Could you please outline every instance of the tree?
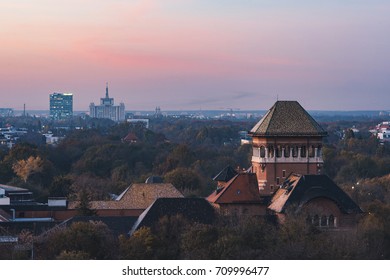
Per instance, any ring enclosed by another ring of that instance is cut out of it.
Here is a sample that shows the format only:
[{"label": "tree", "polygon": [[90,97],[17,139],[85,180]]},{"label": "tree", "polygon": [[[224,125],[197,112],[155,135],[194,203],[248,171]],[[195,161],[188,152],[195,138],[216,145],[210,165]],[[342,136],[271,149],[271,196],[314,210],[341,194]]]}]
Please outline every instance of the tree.
[{"label": "tree", "polygon": [[190,192],[198,190],[201,188],[201,181],[199,175],[192,171],[186,168],[177,168],[167,173],[164,177],[164,181],[171,183],[177,188],[181,190],[182,192],[186,192],[190,191]]},{"label": "tree", "polygon": [[49,189],[50,195],[50,196],[57,197],[66,197],[69,195],[70,191],[70,186],[71,186],[73,182],[69,177],[63,176],[58,176],[54,178],[50,186],[50,191]]},{"label": "tree", "polygon": [[105,224],[101,222],[76,222],[67,227],[58,227],[48,233],[39,243],[39,253],[38,257],[41,259],[72,259],[76,258],[89,259],[97,259],[101,260],[112,259],[116,259],[117,257],[118,244],[114,236]]},{"label": "tree", "polygon": [[28,178],[33,174],[38,173],[43,171],[43,166],[44,162],[39,156],[35,157],[31,156],[26,160],[22,159],[18,161],[13,165],[13,169],[16,174],[25,182],[27,182]]},{"label": "tree", "polygon": [[157,240],[156,236],[152,233],[151,229],[147,227],[143,227],[138,230],[129,238],[125,237],[123,235],[119,237],[120,251],[120,255],[121,259],[137,260],[144,259],[153,259],[154,257],[155,249]]},{"label": "tree", "polygon": [[79,216],[93,216],[97,215],[96,210],[92,209],[91,206],[91,202],[90,197],[87,191],[83,189],[82,189],[79,194],[79,203],[77,207],[76,208]]}]

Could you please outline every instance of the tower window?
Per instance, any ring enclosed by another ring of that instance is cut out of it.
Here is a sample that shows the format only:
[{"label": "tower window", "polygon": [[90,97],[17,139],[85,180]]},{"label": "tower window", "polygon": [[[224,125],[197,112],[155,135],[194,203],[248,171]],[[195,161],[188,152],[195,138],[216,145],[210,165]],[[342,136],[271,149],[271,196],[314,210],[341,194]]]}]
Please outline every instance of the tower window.
[{"label": "tower window", "polygon": [[324,214],[321,218],[321,224],[320,222],[321,227],[326,227],[328,222],[327,219],[327,218]]},{"label": "tower window", "polygon": [[271,146],[269,146],[268,151],[268,156],[269,158],[273,158],[274,156],[274,148],[271,144]]},{"label": "tower window", "polygon": [[298,147],[296,146],[294,146],[292,152],[292,156],[295,157],[293,158],[298,157]]},{"label": "tower window", "polygon": [[286,176],[286,170],[282,170],[282,177],[285,178]]},{"label": "tower window", "polygon": [[288,146],[286,146],[284,150],[284,157],[289,158],[290,156],[290,147]]},{"label": "tower window", "polygon": [[314,146],[310,146],[309,153],[309,157],[311,157],[311,158],[315,156],[315,147]]},{"label": "tower window", "polygon": [[330,215],[329,218],[329,227],[335,227],[335,217],[332,215]]},{"label": "tower window", "polygon": [[282,150],[281,146],[278,145],[275,150],[276,156],[276,157],[280,158],[282,155]]},{"label": "tower window", "polygon": [[265,148],[266,147],[262,146],[260,148],[260,156],[261,158],[265,158]]},{"label": "tower window", "polygon": [[307,154],[306,150],[306,146],[302,146],[301,149],[301,157],[305,158],[306,156],[306,152]]}]

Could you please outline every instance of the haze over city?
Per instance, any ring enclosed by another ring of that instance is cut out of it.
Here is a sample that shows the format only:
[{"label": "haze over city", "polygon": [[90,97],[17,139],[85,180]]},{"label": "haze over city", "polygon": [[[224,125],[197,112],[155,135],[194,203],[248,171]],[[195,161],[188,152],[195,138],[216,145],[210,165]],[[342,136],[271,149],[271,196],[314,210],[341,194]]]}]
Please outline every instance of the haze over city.
[{"label": "haze over city", "polygon": [[109,81],[110,97],[115,97],[115,103],[124,102],[127,110],[153,110],[157,105],[166,110],[185,110],[238,108],[251,110],[269,108],[277,98],[281,100],[298,100],[307,110],[390,110],[390,74],[390,38],[387,34],[390,27],[390,2],[385,0],[323,1],[217,0],[213,1],[197,0],[132,1],[114,0],[55,1],[51,0],[6,0],[0,2],[0,92],[3,106],[21,110],[26,103],[28,109],[48,110],[49,94],[55,92],[73,92],[75,110],[87,110],[90,102],[98,103],[105,93],[105,84]]}]

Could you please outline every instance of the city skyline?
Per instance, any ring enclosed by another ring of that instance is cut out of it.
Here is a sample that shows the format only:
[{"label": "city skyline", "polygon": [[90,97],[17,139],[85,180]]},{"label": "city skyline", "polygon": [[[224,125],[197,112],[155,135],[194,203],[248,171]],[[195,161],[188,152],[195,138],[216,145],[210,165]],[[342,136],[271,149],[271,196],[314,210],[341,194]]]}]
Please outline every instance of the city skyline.
[{"label": "city skyline", "polygon": [[126,1],[117,0],[55,1],[42,0],[32,1],[6,1],[0,3],[0,34],[3,40],[0,46],[0,90],[3,106],[21,110],[24,104],[31,110],[48,110],[47,96],[54,92],[71,92],[74,96],[74,111],[87,111],[89,104],[104,95],[106,81],[110,86],[110,95],[118,102],[124,102],[127,110],[153,110],[157,105],[166,110],[205,110],[235,108],[243,110],[265,110],[277,100],[296,100],[309,110],[390,110],[390,72],[390,38],[386,34],[390,27],[390,2],[381,0],[329,1],[321,3],[305,0],[292,1],[206,0]]}]

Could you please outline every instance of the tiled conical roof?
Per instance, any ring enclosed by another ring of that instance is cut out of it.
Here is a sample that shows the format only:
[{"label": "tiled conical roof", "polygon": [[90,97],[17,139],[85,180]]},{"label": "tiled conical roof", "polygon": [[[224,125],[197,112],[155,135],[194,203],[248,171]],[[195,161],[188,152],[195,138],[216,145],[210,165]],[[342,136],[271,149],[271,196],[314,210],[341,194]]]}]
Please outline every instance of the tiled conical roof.
[{"label": "tiled conical roof", "polygon": [[308,113],[297,101],[277,101],[258,123],[253,127],[249,134],[253,136],[325,136],[328,134],[323,129]]}]

